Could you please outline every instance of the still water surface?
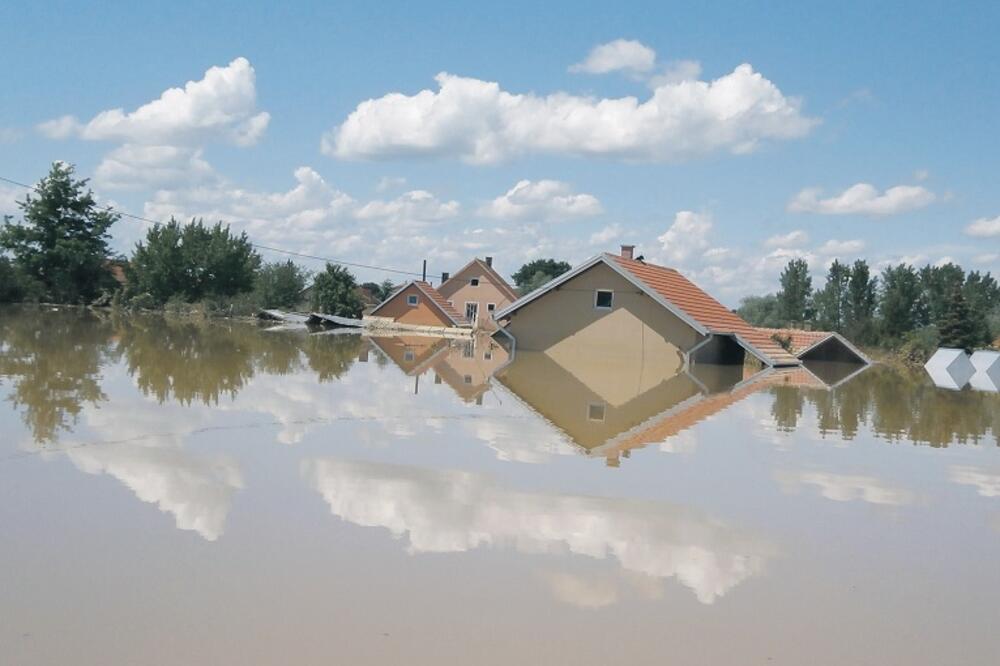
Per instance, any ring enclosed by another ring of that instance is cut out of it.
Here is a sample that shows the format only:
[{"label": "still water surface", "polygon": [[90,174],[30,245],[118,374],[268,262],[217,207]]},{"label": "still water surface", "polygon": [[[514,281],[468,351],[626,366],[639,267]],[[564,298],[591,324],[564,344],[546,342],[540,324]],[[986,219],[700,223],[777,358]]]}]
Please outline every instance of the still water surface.
[{"label": "still water surface", "polygon": [[508,353],[496,344],[413,337],[374,339],[232,323],[190,323],[151,317],[120,319],[79,312],[0,309],[0,663],[5,664],[662,664],[995,664],[1000,651],[996,622],[1000,583],[1000,396],[937,389],[924,377],[877,366],[865,371],[833,366],[748,377],[740,370],[705,367],[674,375],[623,350],[612,358],[582,353],[576,357]]}]

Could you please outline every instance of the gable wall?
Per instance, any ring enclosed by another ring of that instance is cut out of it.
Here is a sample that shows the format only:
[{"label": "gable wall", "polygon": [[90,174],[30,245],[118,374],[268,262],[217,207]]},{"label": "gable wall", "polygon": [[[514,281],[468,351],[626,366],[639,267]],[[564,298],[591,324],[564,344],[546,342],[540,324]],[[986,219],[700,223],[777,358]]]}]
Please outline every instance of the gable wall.
[{"label": "gable wall", "polygon": [[[455,326],[430,300],[419,288],[411,284],[384,305],[374,316],[391,318],[395,321],[415,325],[438,326],[451,327]],[[418,298],[418,306],[410,306],[407,302],[407,297],[411,294],[416,294]]]},{"label": "gable wall", "polygon": [[[475,302],[479,303],[478,327],[490,329],[495,327],[491,314],[487,309],[487,303],[495,303],[497,311],[513,302],[496,285],[492,276],[475,262],[465,270],[457,274],[438,290],[447,300],[451,301],[455,309],[464,317],[466,302]],[[480,282],[478,286],[473,287],[469,281],[473,278],[479,278]]]},{"label": "gable wall", "polygon": [[[682,352],[691,348],[702,338],[700,334],[605,264],[598,264],[521,308],[510,318],[507,330],[515,338],[518,351],[543,351],[555,356],[567,353],[599,353],[610,359],[620,354],[616,350],[627,351],[630,357],[637,348],[648,359],[667,360],[678,368],[683,364]],[[612,289],[615,293],[612,311],[594,309],[596,289]]]}]

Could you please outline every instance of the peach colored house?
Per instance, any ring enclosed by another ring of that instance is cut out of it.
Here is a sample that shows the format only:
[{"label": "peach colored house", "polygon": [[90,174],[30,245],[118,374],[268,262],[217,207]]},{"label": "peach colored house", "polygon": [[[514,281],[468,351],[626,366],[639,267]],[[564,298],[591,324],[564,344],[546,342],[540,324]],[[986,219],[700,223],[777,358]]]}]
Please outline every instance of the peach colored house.
[{"label": "peach colored house", "polygon": [[402,286],[370,312],[368,316],[388,319],[405,325],[439,327],[445,328],[468,327],[468,323],[434,287],[424,281],[414,280]]},{"label": "peach colored house", "polygon": [[772,331],[755,328],[674,269],[648,263],[634,256],[634,246],[622,246],[621,255],[601,253],[495,313],[495,318],[516,341],[516,351],[542,351],[556,358],[571,355],[595,355],[613,363],[622,344],[642,349],[644,364],[670,362],[676,369],[696,363],[721,364],[741,364],[748,356],[768,367],[801,365],[806,355],[813,361],[829,355],[851,357],[858,363],[868,363],[864,356],[838,334],[818,334],[812,345],[798,350],[778,340]]},{"label": "peach colored house", "polygon": [[442,282],[437,291],[475,328],[494,330],[496,326],[492,315],[517,300],[517,294],[513,289],[493,267],[492,257],[486,257],[483,261],[477,257],[452,275],[442,275]]}]

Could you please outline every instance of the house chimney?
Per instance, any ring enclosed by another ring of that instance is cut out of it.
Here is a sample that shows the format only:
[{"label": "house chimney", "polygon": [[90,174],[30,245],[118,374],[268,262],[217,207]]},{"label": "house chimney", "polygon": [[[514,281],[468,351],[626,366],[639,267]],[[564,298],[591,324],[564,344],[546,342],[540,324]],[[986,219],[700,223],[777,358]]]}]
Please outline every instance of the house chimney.
[{"label": "house chimney", "polygon": [[487,266],[492,267],[493,263],[493,257],[489,256],[485,257],[485,262]]},{"label": "house chimney", "polygon": [[442,272],[441,275],[441,282],[442,284],[447,281],[450,277],[450,274],[447,272]]},{"label": "house chimney", "polygon": [[635,246],[633,245],[626,245],[622,244],[621,247],[621,257],[628,259],[633,259]]}]

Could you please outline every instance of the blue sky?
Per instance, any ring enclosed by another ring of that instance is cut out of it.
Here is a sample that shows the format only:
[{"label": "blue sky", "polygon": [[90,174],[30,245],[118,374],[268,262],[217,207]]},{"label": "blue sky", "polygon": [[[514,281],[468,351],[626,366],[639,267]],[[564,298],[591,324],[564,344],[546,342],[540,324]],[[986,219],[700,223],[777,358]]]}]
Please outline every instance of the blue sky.
[{"label": "blue sky", "polygon": [[[647,258],[679,267],[731,305],[743,294],[773,290],[780,267],[792,256],[805,256],[819,275],[832,258],[930,262],[951,258],[972,269],[1000,271],[1000,196],[996,189],[1000,68],[994,28],[1000,23],[1000,9],[990,4],[905,3],[768,4],[669,5],[665,3],[512,3],[475,8],[459,3],[304,4],[280,7],[248,3],[101,3],[99,11],[82,3],[5,3],[0,8],[0,25],[6,25],[0,113],[0,175],[28,183],[39,179],[54,159],[74,162],[104,201],[155,219],[198,215],[230,221],[263,244],[416,271],[426,257],[433,272],[455,269],[473,255],[492,255],[508,275],[530,257],[553,256],[575,262],[624,242],[636,243]],[[116,247],[127,251],[144,231],[138,222],[123,220],[115,227]],[[0,208],[9,212],[22,191],[1,187]],[[361,270],[364,279],[391,276]]]}]

